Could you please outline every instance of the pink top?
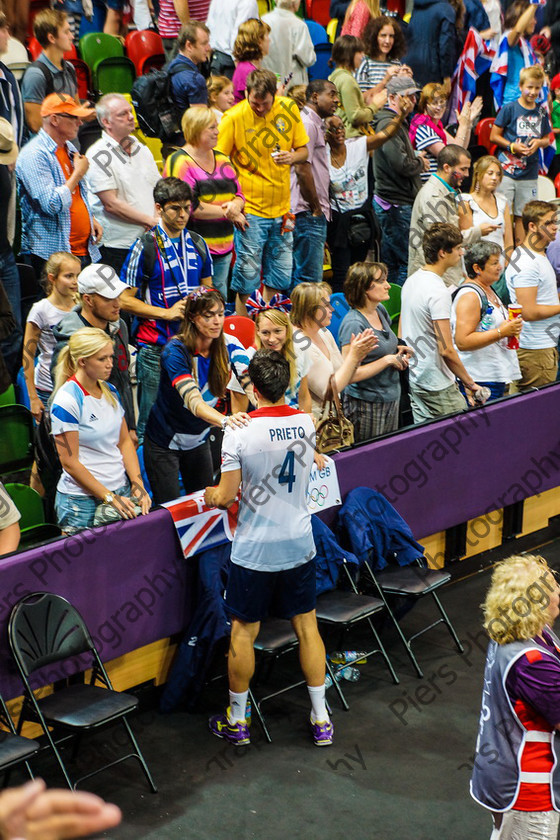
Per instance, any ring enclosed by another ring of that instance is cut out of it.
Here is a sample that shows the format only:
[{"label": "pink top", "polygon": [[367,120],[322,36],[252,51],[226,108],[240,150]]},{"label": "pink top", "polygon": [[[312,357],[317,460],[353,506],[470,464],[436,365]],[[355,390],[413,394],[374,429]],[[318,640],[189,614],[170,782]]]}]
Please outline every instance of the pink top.
[{"label": "pink top", "polygon": [[244,100],[245,99],[246,81],[249,74],[258,68],[251,61],[240,61],[237,65],[232,78],[234,93],[234,100],[235,104]]},{"label": "pink top", "polygon": [[362,39],[365,28],[372,16],[367,5],[359,0],[341,29],[341,35],[351,35]]},{"label": "pink top", "polygon": [[[173,0],[160,0],[159,4],[160,8],[158,20],[158,30],[162,38],[175,38],[178,34],[181,27],[181,23],[177,15]],[[189,13],[190,19],[205,22],[210,4],[210,0],[190,0],[189,5]]]}]

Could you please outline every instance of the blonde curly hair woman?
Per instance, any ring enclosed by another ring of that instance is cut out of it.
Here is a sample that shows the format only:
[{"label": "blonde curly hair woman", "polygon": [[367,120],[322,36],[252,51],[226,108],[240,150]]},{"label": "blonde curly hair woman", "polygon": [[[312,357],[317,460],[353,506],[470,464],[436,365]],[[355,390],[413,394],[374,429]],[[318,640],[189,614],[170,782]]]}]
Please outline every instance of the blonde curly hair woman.
[{"label": "blonde curly hair woman", "polygon": [[542,557],[534,555],[518,555],[498,563],[493,572],[490,588],[483,604],[484,626],[490,637],[485,669],[482,705],[470,793],[478,803],[492,812],[494,823],[492,840],[555,840],[558,835],[560,800],[560,770],[558,766],[556,732],[560,727],[560,641],[550,629],[559,614],[560,589],[553,572]]}]

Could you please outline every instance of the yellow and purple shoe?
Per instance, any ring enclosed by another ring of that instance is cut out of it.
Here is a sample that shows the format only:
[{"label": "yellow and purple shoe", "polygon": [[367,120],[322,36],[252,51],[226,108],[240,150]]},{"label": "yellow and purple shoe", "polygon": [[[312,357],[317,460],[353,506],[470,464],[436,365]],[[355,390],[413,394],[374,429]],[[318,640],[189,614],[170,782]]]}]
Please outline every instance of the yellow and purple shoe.
[{"label": "yellow and purple shoe", "polygon": [[310,725],[315,746],[329,746],[333,744],[334,728],[331,721],[315,722],[310,717]]},{"label": "yellow and purple shoe", "polygon": [[242,746],[250,744],[250,733],[246,721],[241,722],[237,721],[232,724],[229,719],[229,706],[226,713],[212,716],[209,720],[209,725],[210,731],[218,737],[225,739],[230,743],[236,746]]}]

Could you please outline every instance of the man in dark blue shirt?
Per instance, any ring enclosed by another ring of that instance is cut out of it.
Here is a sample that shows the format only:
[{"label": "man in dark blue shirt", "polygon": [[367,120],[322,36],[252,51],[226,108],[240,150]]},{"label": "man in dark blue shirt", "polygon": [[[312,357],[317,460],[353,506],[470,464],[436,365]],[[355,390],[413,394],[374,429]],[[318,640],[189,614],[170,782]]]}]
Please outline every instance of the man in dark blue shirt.
[{"label": "man in dark blue shirt", "polygon": [[189,106],[206,106],[208,102],[208,93],[205,79],[198,68],[209,58],[211,50],[208,27],[202,22],[191,20],[181,28],[177,40],[178,54],[168,67],[169,72],[179,65],[185,69],[171,76],[171,90],[176,103],[182,110],[186,110]]}]

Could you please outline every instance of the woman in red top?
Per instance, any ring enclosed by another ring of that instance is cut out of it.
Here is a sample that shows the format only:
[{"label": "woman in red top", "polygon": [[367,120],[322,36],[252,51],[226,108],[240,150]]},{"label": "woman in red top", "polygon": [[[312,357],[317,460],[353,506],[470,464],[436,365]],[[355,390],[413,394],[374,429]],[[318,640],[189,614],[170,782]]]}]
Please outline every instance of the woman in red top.
[{"label": "woman in red top", "polygon": [[366,26],[371,19],[380,15],[380,9],[379,0],[351,0],[345,15],[343,26],[341,31],[341,35],[352,35],[361,39]]}]

